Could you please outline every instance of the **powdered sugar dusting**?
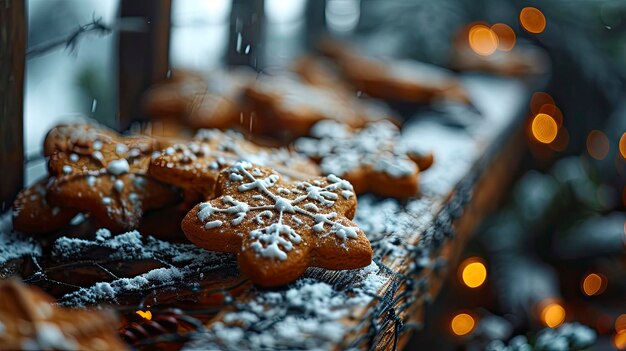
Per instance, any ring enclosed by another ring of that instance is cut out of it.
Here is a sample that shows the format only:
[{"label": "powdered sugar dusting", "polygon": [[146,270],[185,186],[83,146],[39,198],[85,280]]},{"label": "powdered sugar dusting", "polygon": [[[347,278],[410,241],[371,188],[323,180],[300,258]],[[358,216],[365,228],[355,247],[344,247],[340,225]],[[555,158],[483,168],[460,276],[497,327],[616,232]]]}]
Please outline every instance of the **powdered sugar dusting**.
[{"label": "powdered sugar dusting", "polygon": [[40,256],[42,253],[42,248],[37,242],[30,238],[12,232],[11,216],[10,212],[0,217],[0,265],[4,264],[12,260],[25,256]]},{"label": "powdered sugar dusting", "polygon": [[104,282],[98,282],[92,285],[64,295],[59,300],[61,304],[72,306],[85,306],[105,302],[114,304],[121,295],[132,293],[146,293],[156,287],[192,284],[198,281],[192,278],[202,273],[206,273],[228,264],[234,264],[234,256],[209,252],[191,244],[175,244],[149,237],[142,237],[137,230],[113,236],[105,228],[97,231],[95,241],[63,237],[56,240],[52,250],[52,256],[56,261],[91,259],[95,248],[109,250],[108,259],[116,259],[131,260],[150,259],[163,263],[165,267],[157,268],[133,277],[119,278]]},{"label": "powdered sugar dusting", "polygon": [[[351,316],[356,307],[366,306],[387,279],[376,264],[372,264],[359,270],[346,271],[346,276],[352,276],[355,285],[351,289],[347,290],[333,283],[320,280],[310,276],[302,278],[282,290],[254,291],[254,299],[237,306],[237,311],[225,314],[222,322],[213,323],[207,332],[197,334],[192,341],[185,346],[185,350],[221,349],[327,349],[341,341],[348,329],[341,319]],[[266,323],[271,320],[276,322]]]}]

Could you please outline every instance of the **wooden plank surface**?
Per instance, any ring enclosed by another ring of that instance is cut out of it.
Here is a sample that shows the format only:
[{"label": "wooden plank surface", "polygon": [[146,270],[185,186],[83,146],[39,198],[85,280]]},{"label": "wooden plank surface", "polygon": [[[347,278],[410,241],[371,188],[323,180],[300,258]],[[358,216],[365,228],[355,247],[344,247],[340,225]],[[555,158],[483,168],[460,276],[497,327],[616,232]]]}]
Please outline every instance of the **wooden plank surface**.
[{"label": "wooden plank surface", "polygon": [[2,0],[0,4],[0,150],[0,168],[2,172],[0,184],[0,211],[4,212],[10,205],[15,197],[22,187],[24,175],[23,166],[24,162],[23,135],[23,104],[25,53],[27,38],[27,26],[24,0]]}]

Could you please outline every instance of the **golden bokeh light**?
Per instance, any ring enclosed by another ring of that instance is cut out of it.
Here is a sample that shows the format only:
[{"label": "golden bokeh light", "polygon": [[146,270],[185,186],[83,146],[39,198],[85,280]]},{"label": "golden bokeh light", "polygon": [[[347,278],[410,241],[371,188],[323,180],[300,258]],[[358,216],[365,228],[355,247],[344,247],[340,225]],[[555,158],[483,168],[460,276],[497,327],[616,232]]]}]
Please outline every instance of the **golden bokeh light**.
[{"label": "golden bokeh light", "polygon": [[152,318],[152,313],[150,311],[146,311],[138,310],[137,309],[136,314],[147,320],[151,320]]},{"label": "golden bokeh light", "polygon": [[470,48],[477,54],[483,56],[488,56],[492,54],[497,50],[498,46],[498,37],[496,33],[488,27],[484,25],[480,24],[476,24],[470,28],[468,36],[469,44]]},{"label": "golden bokeh light", "polygon": [[597,160],[602,160],[608,155],[610,148],[608,137],[602,132],[598,130],[594,130],[589,133],[586,142],[587,150],[590,156]]},{"label": "golden bokeh light", "polygon": [[616,318],[615,323],[615,330],[617,333],[622,332],[626,332],[626,314],[622,314]]},{"label": "golden bokeh light", "polygon": [[473,330],[475,325],[475,321],[473,317],[466,313],[460,313],[453,317],[451,322],[451,326],[452,332],[456,335],[461,336],[469,334]]},{"label": "golden bokeh light", "polygon": [[588,296],[592,296],[601,294],[605,290],[606,286],[606,279],[603,275],[595,273],[590,273],[583,279],[582,284],[582,289],[584,293]]},{"label": "golden bokeh light", "polygon": [[622,157],[626,159],[626,133],[623,133],[619,141],[619,150]]},{"label": "golden bokeh light", "polygon": [[541,311],[540,316],[541,320],[547,327],[551,328],[555,328],[561,325],[565,321],[566,313],[565,309],[560,304],[555,302],[550,302],[552,303],[545,304]]},{"label": "golden bokeh light", "polygon": [[539,113],[534,117],[532,121],[531,128],[532,133],[536,140],[544,144],[548,144],[555,140],[558,132],[558,126],[555,120],[549,115],[543,113]]},{"label": "golden bokeh light", "polygon": [[485,281],[487,277],[487,270],[483,262],[479,258],[473,257],[467,259],[459,266],[460,272],[461,281],[467,286],[471,288],[476,288],[482,285]]},{"label": "golden bokeh light", "polygon": [[521,24],[523,28],[527,31],[531,33],[536,34],[542,33],[545,29],[546,25],[546,19],[543,13],[539,9],[532,7],[526,7],[521,10],[519,18]]},{"label": "golden bokeh light", "polygon": [[553,104],[545,104],[539,108],[539,112],[537,113],[542,113],[546,114],[550,116],[554,119],[557,124],[557,128],[561,128],[561,127],[563,123],[563,118],[561,110],[555,105]]},{"label": "golden bokeh light", "polygon": [[613,340],[615,348],[619,350],[626,350],[626,331],[621,331],[623,332],[616,333]]},{"label": "golden bokeh light", "polygon": [[497,49],[503,51],[509,51],[513,49],[515,45],[516,41],[516,37],[515,33],[511,27],[503,23],[497,23],[491,26],[491,30],[497,35],[498,41]]}]

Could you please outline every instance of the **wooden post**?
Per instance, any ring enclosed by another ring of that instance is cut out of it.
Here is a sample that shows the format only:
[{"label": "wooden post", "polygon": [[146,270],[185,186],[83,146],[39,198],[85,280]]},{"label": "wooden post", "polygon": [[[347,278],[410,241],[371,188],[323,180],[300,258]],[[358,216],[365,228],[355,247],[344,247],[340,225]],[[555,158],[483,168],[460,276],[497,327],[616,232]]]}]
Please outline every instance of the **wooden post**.
[{"label": "wooden post", "polygon": [[263,38],[264,20],[264,0],[233,0],[230,22],[229,37],[227,56],[227,64],[233,66],[247,65],[257,70],[263,66],[262,57],[262,48],[260,44]]},{"label": "wooden post", "polygon": [[169,67],[169,47],[171,20],[171,0],[122,0],[120,5],[121,21],[140,21],[143,26],[143,30],[133,31],[121,31],[119,39],[119,87],[118,91],[119,97],[119,107],[118,130],[126,130],[132,122],[146,120],[141,110],[141,99],[144,92],[149,85],[166,78]]},{"label": "wooden post", "polygon": [[305,41],[307,50],[313,50],[320,39],[327,34],[326,19],[326,15],[325,13],[327,0],[308,0],[307,2],[305,14]]},{"label": "wooden post", "polygon": [[4,212],[9,207],[16,195],[23,186],[24,170],[23,103],[24,75],[27,29],[24,0],[0,0],[0,169],[1,173],[0,180],[0,211]]}]

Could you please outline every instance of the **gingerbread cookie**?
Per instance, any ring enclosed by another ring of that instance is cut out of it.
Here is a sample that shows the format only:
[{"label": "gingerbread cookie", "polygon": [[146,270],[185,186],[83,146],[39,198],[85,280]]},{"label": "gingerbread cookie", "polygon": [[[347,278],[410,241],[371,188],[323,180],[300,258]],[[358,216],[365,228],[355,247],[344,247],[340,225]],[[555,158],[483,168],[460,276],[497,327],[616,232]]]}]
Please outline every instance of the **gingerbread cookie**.
[{"label": "gingerbread cookie", "polygon": [[88,139],[81,139],[80,145],[68,141],[70,151],[58,150],[49,157],[49,173],[57,178],[48,188],[48,201],[53,204],[67,206],[83,212],[91,213],[99,222],[115,231],[128,230],[137,227],[144,211],[161,208],[176,202],[179,198],[179,191],[170,185],[162,183],[147,175],[151,155],[155,150],[155,142],[150,138],[143,136],[122,137],[117,135],[105,140],[97,132]]},{"label": "gingerbread cookie", "polygon": [[152,159],[149,171],[152,176],[167,183],[174,184],[184,189],[194,190],[203,194],[208,198],[212,197],[217,179],[220,171],[240,160],[246,160],[258,164],[275,168],[293,178],[307,178],[313,175],[319,175],[319,168],[305,157],[283,148],[267,148],[256,145],[244,139],[243,135],[231,130],[223,132],[216,129],[204,129],[199,131],[192,142],[178,144],[167,148],[158,156]]},{"label": "gingerbread cookie", "polygon": [[217,185],[218,198],[199,204],[191,210],[182,222],[182,228],[188,238],[198,246],[215,251],[237,253],[241,271],[257,284],[268,287],[277,286],[289,283],[303,274],[307,267],[313,266],[336,270],[361,268],[371,263],[372,251],[367,237],[351,220],[354,216],[357,200],[350,183],[335,176],[320,177],[305,181],[288,181],[272,169],[253,165],[246,162],[239,162],[220,173]]},{"label": "gingerbread cookie", "polygon": [[51,129],[45,137],[43,150],[44,156],[49,157],[55,152],[59,152],[83,154],[89,154],[95,150],[94,145],[96,148],[103,143],[111,143],[117,136],[116,132],[105,127],[93,124],[85,123],[72,123],[70,124],[60,124]]},{"label": "gingerbread cookie", "polygon": [[359,54],[349,49],[343,44],[326,40],[320,46],[320,51],[333,60],[352,84],[359,90],[371,96],[391,101],[400,101],[414,103],[428,103],[435,99],[445,99],[469,104],[469,96],[460,83],[452,73],[442,68],[413,60],[394,60],[385,61],[379,60]]},{"label": "gingerbread cookie", "polygon": [[0,324],[2,328],[0,334],[0,348],[6,350],[127,350],[128,346],[121,340],[116,330],[117,320],[113,314],[103,311],[81,310],[61,308],[55,305],[52,298],[36,288],[27,286],[13,279],[0,281]]},{"label": "gingerbread cookie", "polygon": [[206,128],[216,128],[225,129],[239,125],[243,125],[247,129],[249,125],[249,113],[244,113],[240,100],[241,92],[244,86],[254,79],[255,75],[252,70],[239,68],[228,71],[218,71],[207,74],[202,74],[198,72],[180,74],[176,70],[170,79],[154,86],[147,92],[144,98],[144,106],[147,113],[152,116],[161,119],[174,119],[182,124],[195,129]]},{"label": "gingerbread cookie", "polygon": [[43,179],[30,187],[23,189],[18,195],[13,205],[13,229],[19,232],[31,234],[40,234],[54,232],[67,226],[72,218],[79,213],[77,210],[51,205],[46,201],[48,179]]},{"label": "gingerbread cookie", "polygon": [[313,138],[298,138],[294,143],[296,150],[319,162],[324,174],[333,174],[345,178],[352,183],[357,193],[371,192],[383,196],[403,198],[417,195],[419,190],[419,171],[427,168],[432,164],[433,158],[432,154],[423,155],[407,151],[402,144],[400,132],[397,126],[387,121],[373,122],[360,129],[354,129],[334,121],[321,121],[313,127],[311,133]]},{"label": "gingerbread cookie", "polygon": [[304,56],[297,59],[292,66],[293,71],[297,73],[303,80],[312,85],[322,87],[347,94],[354,95],[354,87],[347,81],[343,79],[342,74],[333,62],[327,59],[315,56]]},{"label": "gingerbread cookie", "polygon": [[175,70],[171,73],[170,79],[154,85],[148,89],[143,98],[143,105],[146,113],[156,118],[162,118],[166,119],[184,116],[187,112],[189,105],[206,93],[208,89],[205,79],[199,72],[194,72]]},{"label": "gingerbread cookie", "polygon": [[245,89],[244,94],[252,109],[257,112],[259,119],[258,123],[266,127],[266,133],[288,138],[307,135],[310,129],[317,121],[330,119],[340,121],[349,125],[357,127],[365,123],[365,118],[341,95],[329,89],[308,84],[297,77],[284,74],[275,76],[261,76],[256,82]]},{"label": "gingerbread cookie", "polygon": [[369,122],[387,119],[399,125],[399,120],[395,114],[383,101],[370,99],[361,95],[360,99],[355,92],[355,88],[347,82],[335,68],[332,63],[320,57],[308,56],[304,56],[297,60],[293,66],[293,70],[303,78],[307,82],[312,85],[326,89],[341,97],[355,111],[364,119]]}]

